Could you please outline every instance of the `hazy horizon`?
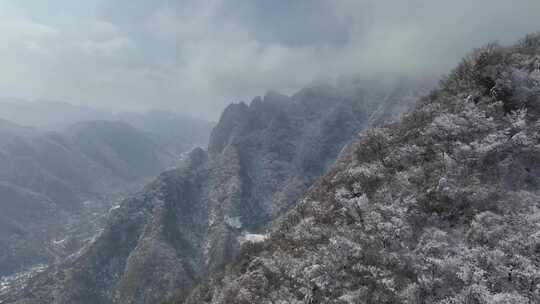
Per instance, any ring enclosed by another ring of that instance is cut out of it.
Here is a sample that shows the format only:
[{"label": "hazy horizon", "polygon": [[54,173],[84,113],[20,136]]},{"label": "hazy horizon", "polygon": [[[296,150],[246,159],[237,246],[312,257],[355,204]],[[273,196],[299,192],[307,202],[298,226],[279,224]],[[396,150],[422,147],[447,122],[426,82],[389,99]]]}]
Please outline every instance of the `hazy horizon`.
[{"label": "hazy horizon", "polygon": [[19,0],[0,0],[0,62],[4,68],[0,74],[0,97],[12,97],[33,100],[53,100],[92,107],[117,110],[164,109],[215,121],[224,107],[231,102],[246,101],[269,90],[289,93],[320,79],[354,75],[437,75],[445,73],[473,48],[495,40],[507,44],[540,29],[540,20],[535,16],[540,9],[540,2],[533,0],[501,1],[421,1],[355,1],[349,0],[327,1],[272,1],[214,0],[210,1],[76,0],[43,1]]}]

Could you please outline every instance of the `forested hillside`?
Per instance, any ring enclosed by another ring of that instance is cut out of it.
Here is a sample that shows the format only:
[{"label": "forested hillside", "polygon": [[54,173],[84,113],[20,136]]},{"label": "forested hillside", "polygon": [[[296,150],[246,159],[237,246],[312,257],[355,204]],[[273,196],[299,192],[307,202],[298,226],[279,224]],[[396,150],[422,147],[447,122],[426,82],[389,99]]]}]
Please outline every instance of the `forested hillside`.
[{"label": "forested hillside", "polygon": [[345,89],[326,85],[307,87],[291,97],[271,92],[263,98],[255,98],[250,104],[240,103],[229,105],[211,135],[208,151],[197,149],[192,152],[185,167],[163,173],[140,193],[125,201],[113,211],[103,232],[78,255],[32,279],[22,295],[15,295],[14,299],[26,299],[24,303],[155,303],[174,296],[185,296],[194,284],[236,257],[241,243],[255,233],[264,233],[273,219],[287,211],[315,180],[327,171],[345,144],[361,130],[376,122],[397,117],[399,110],[391,106],[399,99],[401,108],[407,108],[424,90],[424,86],[414,82],[400,82],[396,85],[379,90],[358,86]]},{"label": "forested hillside", "polygon": [[238,260],[198,287],[185,303],[484,303],[540,303],[540,34],[528,36],[512,47],[503,47],[493,44],[474,51],[428,96],[420,100],[415,110],[395,123],[366,131],[348,147],[329,174],[317,182],[289,213],[275,224],[272,233],[260,242],[246,242]]}]

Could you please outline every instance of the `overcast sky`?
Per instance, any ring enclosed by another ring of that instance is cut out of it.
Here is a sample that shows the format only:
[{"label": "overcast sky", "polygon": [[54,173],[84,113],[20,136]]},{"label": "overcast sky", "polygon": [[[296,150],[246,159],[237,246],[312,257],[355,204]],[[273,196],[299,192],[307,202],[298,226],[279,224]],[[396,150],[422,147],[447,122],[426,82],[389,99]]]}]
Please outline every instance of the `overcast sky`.
[{"label": "overcast sky", "polygon": [[93,106],[122,109],[163,108],[181,111],[201,117],[215,119],[225,105],[233,101],[248,100],[271,89],[289,92],[317,79],[352,74],[369,74],[383,72],[410,74],[443,73],[472,48],[496,40],[506,43],[516,40],[527,33],[540,30],[540,0],[534,0],[228,0],[0,0],[0,96],[52,99]]}]

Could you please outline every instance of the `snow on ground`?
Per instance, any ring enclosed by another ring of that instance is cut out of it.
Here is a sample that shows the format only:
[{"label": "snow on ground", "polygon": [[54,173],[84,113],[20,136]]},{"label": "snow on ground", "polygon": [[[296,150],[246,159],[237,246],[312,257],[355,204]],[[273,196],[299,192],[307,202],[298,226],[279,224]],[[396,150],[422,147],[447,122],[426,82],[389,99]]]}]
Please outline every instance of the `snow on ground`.
[{"label": "snow on ground", "polygon": [[239,239],[240,244],[243,244],[247,242],[256,243],[264,242],[264,241],[268,239],[269,235],[267,234],[255,234],[247,233],[240,236]]},{"label": "snow on ground", "polygon": [[12,275],[0,278],[0,304],[2,300],[2,296],[12,289],[19,289],[24,288],[28,279],[44,271],[48,266],[43,264],[39,264],[33,267],[32,267],[25,271],[20,272]]}]

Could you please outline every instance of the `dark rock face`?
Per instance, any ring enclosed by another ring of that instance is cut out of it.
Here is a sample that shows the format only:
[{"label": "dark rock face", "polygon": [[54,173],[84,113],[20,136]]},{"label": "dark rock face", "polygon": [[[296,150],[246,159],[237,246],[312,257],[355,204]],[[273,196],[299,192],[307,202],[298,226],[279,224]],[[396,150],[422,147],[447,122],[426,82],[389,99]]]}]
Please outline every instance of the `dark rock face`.
[{"label": "dark rock face", "polygon": [[375,93],[361,90],[348,91],[322,86],[305,89],[291,97],[269,92],[264,98],[256,98],[249,106],[243,103],[230,105],[224,112],[210,139],[208,153],[198,148],[192,152],[185,167],[164,173],[134,198],[126,200],[110,217],[107,227],[96,240],[71,260],[34,278],[22,294],[14,295],[8,303],[18,300],[22,303],[156,303],[169,298],[183,298],[193,286],[210,272],[217,270],[238,255],[240,247],[239,241],[254,233],[264,233],[273,219],[283,214],[302,195],[315,179],[326,171],[349,139],[368,126],[375,115],[390,115],[384,109],[373,115],[376,110],[384,107],[389,90],[398,94],[419,94],[417,87],[402,86]]},{"label": "dark rock face", "polygon": [[178,298],[174,303],[450,303],[540,303],[540,204],[540,113],[537,109],[540,102],[540,35],[531,35],[513,47],[488,46],[473,52],[437,89],[419,102],[415,110],[395,123],[369,130],[353,142],[341,155],[335,167],[323,178],[319,180],[287,215],[275,223],[272,232],[261,242],[252,242],[243,247],[238,260],[197,287],[186,300]]}]

